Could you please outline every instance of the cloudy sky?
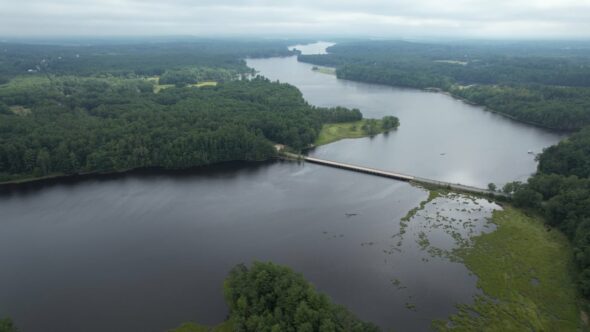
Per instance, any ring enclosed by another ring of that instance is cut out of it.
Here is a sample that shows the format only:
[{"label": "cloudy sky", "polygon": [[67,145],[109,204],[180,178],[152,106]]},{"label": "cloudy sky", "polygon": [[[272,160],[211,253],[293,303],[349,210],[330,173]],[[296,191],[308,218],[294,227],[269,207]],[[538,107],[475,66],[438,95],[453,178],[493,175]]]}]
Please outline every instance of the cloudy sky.
[{"label": "cloudy sky", "polygon": [[392,37],[458,37],[481,38],[590,38],[590,0],[346,0],[105,0],[0,0],[0,36],[130,36],[193,35],[197,36],[238,35],[297,36],[316,35]]}]

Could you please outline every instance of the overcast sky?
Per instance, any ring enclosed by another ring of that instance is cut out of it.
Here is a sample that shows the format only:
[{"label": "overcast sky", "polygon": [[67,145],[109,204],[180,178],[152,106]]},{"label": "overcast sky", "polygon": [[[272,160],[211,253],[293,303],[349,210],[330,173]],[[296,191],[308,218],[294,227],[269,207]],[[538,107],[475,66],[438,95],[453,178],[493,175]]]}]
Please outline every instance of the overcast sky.
[{"label": "overcast sky", "polygon": [[261,35],[290,37],[312,35],[342,35],[385,37],[456,37],[483,38],[590,38],[590,0],[366,0],[137,0],[0,0],[0,36],[136,36],[187,35],[204,36],[227,35]]}]

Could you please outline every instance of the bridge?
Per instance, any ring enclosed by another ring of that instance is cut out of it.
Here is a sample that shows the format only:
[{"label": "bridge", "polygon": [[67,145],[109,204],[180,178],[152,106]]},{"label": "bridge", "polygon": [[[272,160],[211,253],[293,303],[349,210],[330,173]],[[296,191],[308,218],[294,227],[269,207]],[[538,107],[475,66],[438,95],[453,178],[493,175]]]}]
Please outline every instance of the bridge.
[{"label": "bridge", "polygon": [[432,186],[459,191],[480,194],[498,196],[509,196],[503,193],[461,184],[441,181],[424,178],[405,174],[350,164],[333,161],[285,152],[280,152],[286,157],[290,159],[304,160],[311,163],[358,172],[392,179],[420,184],[427,186]]}]

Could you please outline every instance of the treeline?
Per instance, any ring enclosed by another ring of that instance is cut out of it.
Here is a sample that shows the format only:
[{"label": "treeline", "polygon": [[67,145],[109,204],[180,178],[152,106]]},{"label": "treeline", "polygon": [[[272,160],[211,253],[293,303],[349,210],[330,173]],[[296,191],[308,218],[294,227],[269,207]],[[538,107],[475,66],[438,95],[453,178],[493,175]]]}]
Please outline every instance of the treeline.
[{"label": "treeline", "polygon": [[590,44],[580,42],[567,44],[561,43],[479,44],[475,43],[458,45],[444,44],[428,44],[394,41],[343,42],[329,48],[329,55],[298,55],[299,60],[319,65],[337,67],[337,78],[381,84],[417,88],[437,88],[526,122],[532,122],[553,129],[574,130],[590,124],[590,109],[587,104],[590,93]]},{"label": "treeline", "polygon": [[335,107],[333,108],[325,108],[321,109],[321,118],[324,123],[329,123],[352,122],[362,120],[363,116],[359,109],[349,109],[342,107]]},{"label": "treeline", "polygon": [[19,43],[0,42],[0,84],[7,83],[10,79],[22,75],[41,73],[45,75],[61,75],[94,76],[98,74],[107,74],[126,77],[162,75],[166,70],[194,66],[232,69],[241,72],[250,72],[243,58],[254,57],[283,56],[295,54],[286,47],[295,41],[277,40],[218,40],[196,39],[184,41],[168,42],[160,41],[117,43],[108,44],[82,40],[68,45],[34,45]]},{"label": "treeline", "polygon": [[398,41],[360,41],[339,43],[329,48],[329,55],[298,55],[301,61],[336,67],[347,65],[373,66],[385,69],[394,69],[400,72],[411,74],[418,74],[428,77],[443,77],[462,84],[534,84],[564,86],[590,86],[590,43],[579,42],[511,43],[471,43],[465,42],[461,44],[441,43],[432,44]]},{"label": "treeline", "polygon": [[299,274],[295,273],[288,268],[270,263],[262,263],[256,262],[249,268],[243,265],[239,265],[233,269],[224,284],[224,293],[230,309],[230,320],[234,323],[234,331],[257,332],[296,332],[312,332],[316,331],[327,332],[363,332],[380,331],[377,327],[371,324],[360,321],[344,308],[333,304],[327,296],[320,294]]},{"label": "treeline", "polygon": [[590,124],[590,88],[546,86],[539,85],[533,86],[519,86],[475,85],[467,88],[453,87],[448,90],[453,94],[480,105],[485,105],[496,111],[510,116],[519,120],[552,128],[564,130],[577,130]]},{"label": "treeline", "polygon": [[504,188],[504,192],[513,193],[514,204],[520,207],[532,209],[544,215],[548,224],[563,231],[571,241],[574,249],[574,259],[580,271],[579,278],[579,283],[581,291],[586,297],[590,297],[590,128],[586,128],[560,143],[545,150],[540,156],[539,161],[538,172],[524,184],[518,182],[507,184]]},{"label": "treeline", "polygon": [[333,109],[318,109],[307,104],[298,90],[290,85],[271,82],[263,78],[226,82],[215,87],[199,88],[186,87],[166,89],[156,94],[152,91],[153,83],[147,80],[125,79],[115,77],[97,78],[36,76],[14,80],[0,87],[0,100],[10,108],[8,112],[0,112],[0,181],[4,181],[52,175],[119,171],[143,167],[160,167],[170,169],[185,168],[218,162],[240,160],[265,160],[277,154],[272,143],[281,143],[300,150],[313,143],[325,121],[347,121],[360,116],[359,110]]}]

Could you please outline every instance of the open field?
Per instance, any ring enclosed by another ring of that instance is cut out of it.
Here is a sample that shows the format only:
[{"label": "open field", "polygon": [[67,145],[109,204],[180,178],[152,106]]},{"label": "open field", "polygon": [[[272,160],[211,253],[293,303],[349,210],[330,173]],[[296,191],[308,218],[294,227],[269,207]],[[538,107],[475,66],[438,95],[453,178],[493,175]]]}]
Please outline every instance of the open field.
[{"label": "open field", "polygon": [[[354,122],[324,124],[314,145],[316,146],[328,144],[342,139],[353,138],[358,138],[376,135],[386,131],[382,128],[382,120],[374,120],[364,119]],[[371,123],[373,123],[374,127],[372,134],[365,126]]]},{"label": "open field", "polygon": [[214,81],[203,81],[205,82],[201,82],[194,84],[190,85],[192,86],[197,87],[202,87],[217,86],[218,82]]},{"label": "open field", "polygon": [[[163,90],[169,88],[171,88],[175,86],[174,84],[159,84],[159,77],[155,76],[153,77],[149,77],[145,79],[152,82],[154,82],[154,87],[153,89],[154,93],[158,93]],[[219,82],[213,81],[205,81],[197,83],[188,85],[189,86],[200,88],[203,87],[217,86]]]}]

